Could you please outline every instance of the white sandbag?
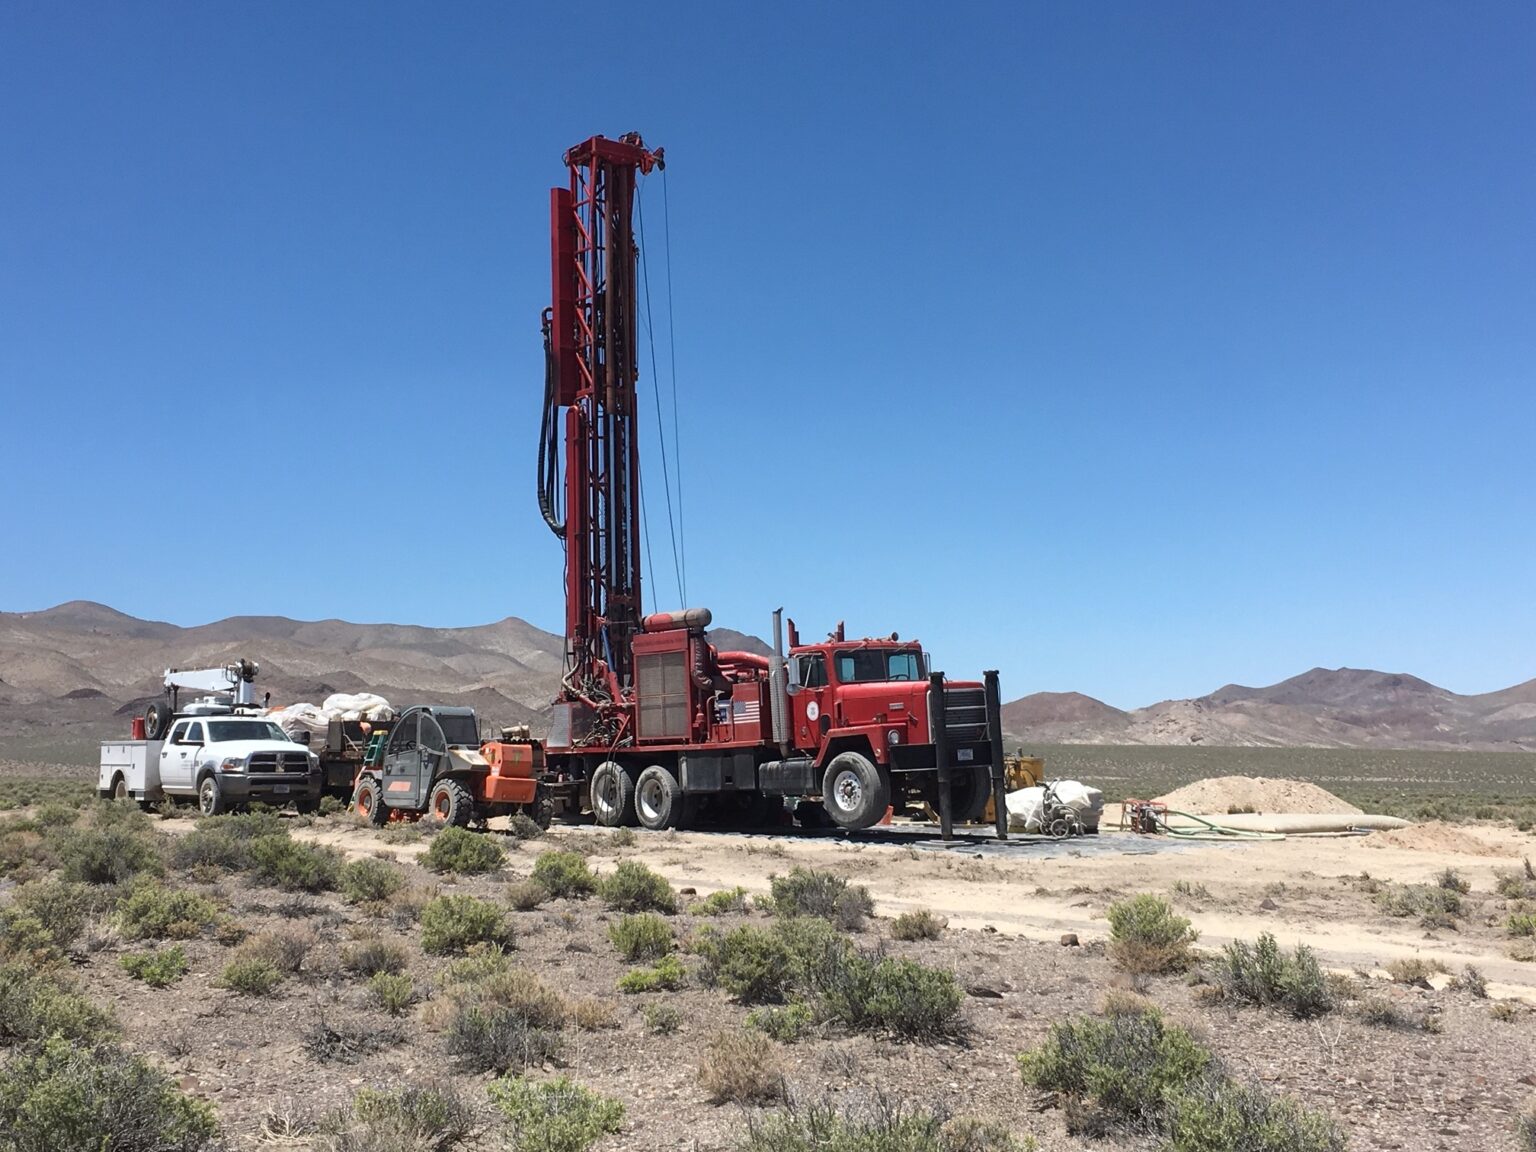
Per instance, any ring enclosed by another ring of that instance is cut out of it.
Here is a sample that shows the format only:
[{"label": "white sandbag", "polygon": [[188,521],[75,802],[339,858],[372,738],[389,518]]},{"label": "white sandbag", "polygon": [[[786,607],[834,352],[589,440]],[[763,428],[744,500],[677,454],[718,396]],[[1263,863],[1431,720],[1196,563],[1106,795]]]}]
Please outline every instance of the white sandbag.
[{"label": "white sandbag", "polygon": [[295,737],[301,732],[309,732],[311,746],[323,745],[328,731],[329,718],[323,710],[310,703],[298,703],[267,711],[267,718],[278,724],[289,737]]},{"label": "white sandbag", "polygon": [[356,720],[385,721],[393,719],[396,714],[387,700],[380,696],[370,693],[336,693],[326,698],[322,707],[326,713],[339,719],[352,721]]}]

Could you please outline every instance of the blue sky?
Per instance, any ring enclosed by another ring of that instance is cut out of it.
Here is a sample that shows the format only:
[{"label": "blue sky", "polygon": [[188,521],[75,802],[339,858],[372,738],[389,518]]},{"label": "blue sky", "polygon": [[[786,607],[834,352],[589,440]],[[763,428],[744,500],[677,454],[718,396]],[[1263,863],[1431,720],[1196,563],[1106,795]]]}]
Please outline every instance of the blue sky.
[{"label": "blue sky", "polygon": [[[30,610],[77,597],[188,625],[239,612],[460,625],[515,615],[560,628],[560,553],[533,501],[534,453],[543,368],[537,317],[548,298],[547,187],[563,181],[562,150],[591,134],[640,130],[670,161],[642,190],[668,421],[665,259],[670,248],[689,598],[725,625],[762,632],[781,603],[810,635],[845,617],[852,632],[918,635],[952,676],[1000,667],[1007,695],[1076,688],[1125,707],[1342,664],[1412,672],[1465,692],[1535,677],[1536,81],[1536,9],[1527,4],[526,5],[340,3],[64,5],[14,0],[0,7],[0,528],[0,609]],[[677,605],[654,434],[649,436],[647,498],[657,540],[651,607]]]}]

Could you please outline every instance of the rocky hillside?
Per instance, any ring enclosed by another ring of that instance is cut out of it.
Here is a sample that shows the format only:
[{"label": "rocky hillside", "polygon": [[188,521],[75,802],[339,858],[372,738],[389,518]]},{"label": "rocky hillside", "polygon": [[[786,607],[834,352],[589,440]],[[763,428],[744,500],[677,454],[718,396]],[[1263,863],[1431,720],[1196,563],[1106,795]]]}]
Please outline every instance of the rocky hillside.
[{"label": "rocky hillside", "polygon": [[1536,750],[1536,680],[1482,695],[1459,695],[1413,676],[1358,669],[1315,669],[1276,684],[1259,688],[1230,684],[1196,699],[1165,701],[1128,712],[1076,693],[1040,693],[1008,703],[1003,710],[1005,728],[1016,737],[1038,743],[1094,743],[1245,746],[1309,746]]},{"label": "rocky hillside", "polygon": [[[127,718],[159,693],[163,668],[216,666],[241,656],[261,662],[260,688],[275,704],[319,700],[334,691],[374,690],[400,705],[426,700],[473,705],[492,724],[528,722],[539,727],[557,688],[562,662],[562,639],[515,617],[465,629],[237,616],[190,628],[132,617],[95,603],[77,601],[33,613],[0,613],[0,758],[91,761],[97,739],[126,729]],[[1460,696],[1415,677],[1352,669],[1316,669],[1267,688],[1228,685],[1198,699],[1169,701],[1126,712],[1079,693],[1038,693],[1004,705],[1004,729],[1026,742],[1179,745],[1536,748],[1536,681],[1479,696]],[[760,638],[722,629],[710,635],[723,648],[768,652]]]}]

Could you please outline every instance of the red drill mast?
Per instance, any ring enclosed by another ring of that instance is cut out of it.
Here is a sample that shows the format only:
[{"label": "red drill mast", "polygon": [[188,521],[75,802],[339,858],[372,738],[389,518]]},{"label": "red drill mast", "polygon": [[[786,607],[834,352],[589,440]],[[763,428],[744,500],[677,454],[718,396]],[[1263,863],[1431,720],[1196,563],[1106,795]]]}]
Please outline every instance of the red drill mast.
[{"label": "red drill mast", "polygon": [[[566,552],[566,668],[561,699],[584,702],[599,715],[593,738],[617,738],[615,705],[633,684],[631,639],[641,631],[641,590],[638,431],[636,421],[638,329],[636,310],[637,249],[631,227],[637,174],[664,166],[663,149],[648,150],[637,133],[613,141],[597,135],[569,150],[563,158],[570,171],[570,187],[551,189],[553,303],[543,319],[547,366],[545,404],[540,448],[539,499],[547,523],[564,541]],[[559,441],[564,435],[563,520],[560,513]],[[559,409],[565,409],[563,431],[559,425]]]}]

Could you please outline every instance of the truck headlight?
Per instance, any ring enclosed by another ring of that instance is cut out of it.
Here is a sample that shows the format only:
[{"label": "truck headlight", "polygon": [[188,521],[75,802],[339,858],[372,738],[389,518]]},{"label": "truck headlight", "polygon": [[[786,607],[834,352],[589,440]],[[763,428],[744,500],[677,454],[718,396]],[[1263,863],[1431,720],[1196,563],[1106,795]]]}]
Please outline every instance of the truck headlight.
[{"label": "truck headlight", "polygon": [[886,734],[887,744],[893,746],[901,743],[902,737],[902,731],[898,728],[889,728]]},{"label": "truck headlight", "polygon": [[222,771],[227,772],[243,772],[245,766],[243,759],[232,757],[223,760],[220,766]]}]

